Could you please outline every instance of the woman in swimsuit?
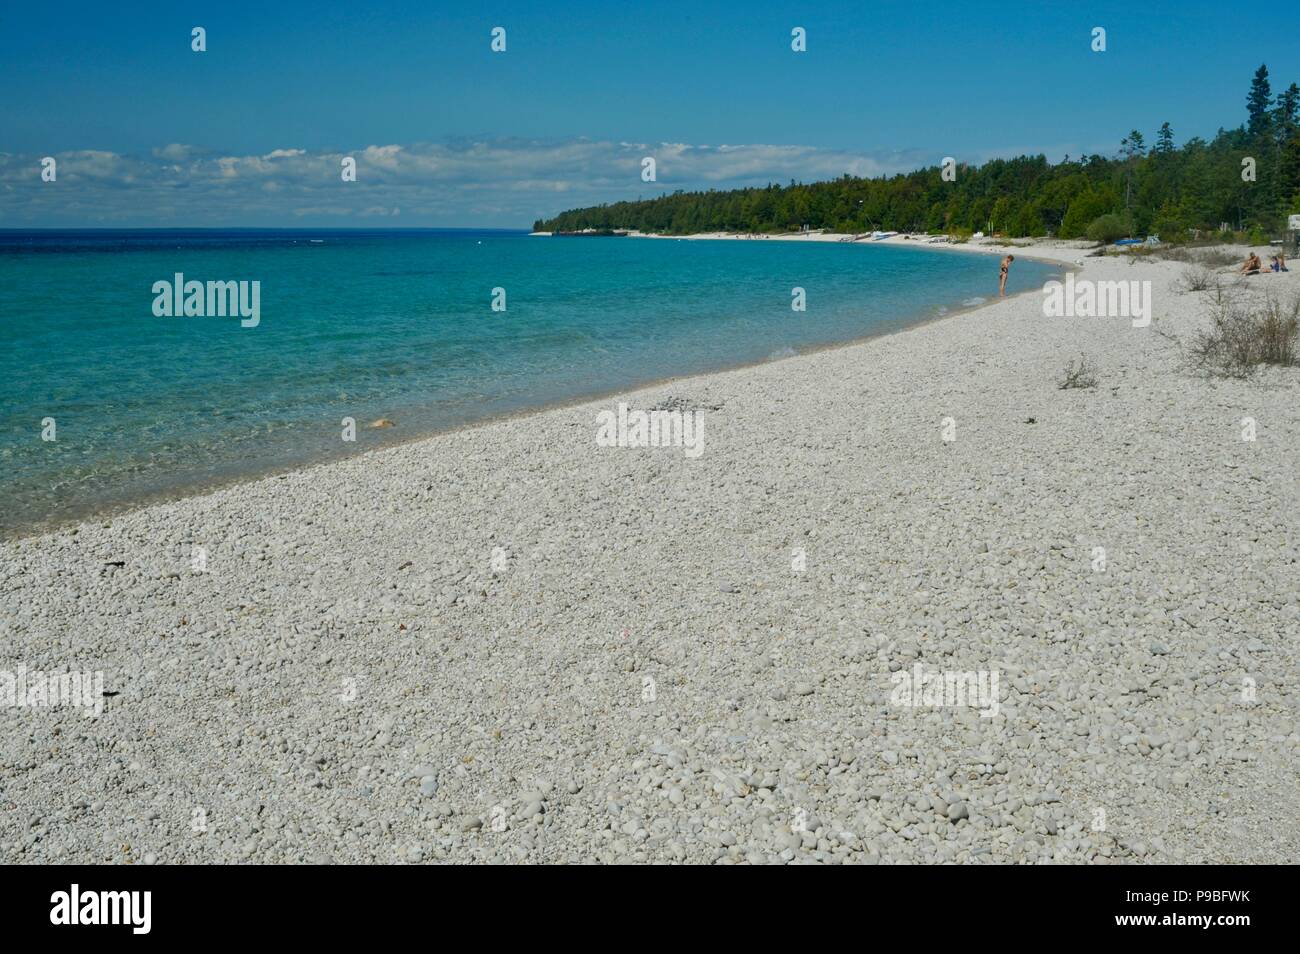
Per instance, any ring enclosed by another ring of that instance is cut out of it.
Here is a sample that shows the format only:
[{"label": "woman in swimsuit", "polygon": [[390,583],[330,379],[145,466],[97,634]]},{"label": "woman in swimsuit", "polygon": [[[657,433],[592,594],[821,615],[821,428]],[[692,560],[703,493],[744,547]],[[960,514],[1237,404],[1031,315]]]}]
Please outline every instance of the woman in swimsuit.
[{"label": "woman in swimsuit", "polygon": [[1009,265],[1014,261],[1014,255],[1007,255],[1001,260],[999,286],[999,297],[1005,297],[1005,288],[1008,276]]}]

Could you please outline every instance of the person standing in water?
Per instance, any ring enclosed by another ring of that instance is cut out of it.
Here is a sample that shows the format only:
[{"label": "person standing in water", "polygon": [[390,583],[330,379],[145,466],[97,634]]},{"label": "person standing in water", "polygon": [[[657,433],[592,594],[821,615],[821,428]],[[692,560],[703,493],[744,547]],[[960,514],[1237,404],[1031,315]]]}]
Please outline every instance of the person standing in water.
[{"label": "person standing in water", "polygon": [[1014,260],[1014,255],[1008,254],[1001,260],[999,284],[999,297],[1005,297],[1005,288],[1008,276],[1009,266]]}]

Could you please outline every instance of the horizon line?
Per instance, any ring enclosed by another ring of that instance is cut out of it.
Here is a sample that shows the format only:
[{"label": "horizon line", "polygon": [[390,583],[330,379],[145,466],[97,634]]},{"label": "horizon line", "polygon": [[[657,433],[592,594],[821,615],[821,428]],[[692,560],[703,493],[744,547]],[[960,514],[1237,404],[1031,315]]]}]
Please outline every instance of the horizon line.
[{"label": "horizon line", "polygon": [[11,232],[68,231],[302,231],[306,232],[317,231],[465,231],[532,232],[531,227],[473,226],[411,226],[379,227],[335,226],[304,227],[300,226],[33,226],[29,227],[0,227],[0,233]]}]

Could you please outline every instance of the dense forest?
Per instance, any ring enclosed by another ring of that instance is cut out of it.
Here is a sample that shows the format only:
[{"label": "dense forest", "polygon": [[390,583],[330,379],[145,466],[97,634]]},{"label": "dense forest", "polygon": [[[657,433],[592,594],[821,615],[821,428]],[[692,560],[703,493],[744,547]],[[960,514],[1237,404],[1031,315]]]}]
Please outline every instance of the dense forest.
[{"label": "dense forest", "polygon": [[1202,232],[1241,231],[1271,236],[1283,230],[1287,213],[1300,213],[1300,88],[1294,83],[1274,97],[1266,66],[1259,67],[1249,88],[1246,123],[1232,130],[1220,130],[1211,142],[1195,137],[1178,146],[1168,121],[1159,127],[1150,143],[1137,129],[1129,133],[1114,156],[1088,155],[1050,164],[1043,155],[994,160],[979,166],[957,165],[954,181],[945,181],[940,166],[873,180],[848,176],[826,182],[722,191],[678,192],[652,199],[571,210],[534,224],[535,231],[574,231],[588,229],[634,229],[657,233],[686,234],[705,231],[784,232],[807,228],[859,233],[876,229],[962,235],[976,231],[1014,236],[1086,237],[1102,241],[1133,235],[1159,234],[1166,241],[1182,241]]}]

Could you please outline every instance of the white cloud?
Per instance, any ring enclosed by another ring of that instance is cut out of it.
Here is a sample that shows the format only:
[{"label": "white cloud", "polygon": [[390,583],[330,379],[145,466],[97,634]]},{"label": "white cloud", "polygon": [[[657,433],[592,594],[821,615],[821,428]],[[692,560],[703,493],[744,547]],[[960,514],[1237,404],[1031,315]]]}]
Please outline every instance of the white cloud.
[{"label": "white cloud", "polygon": [[198,154],[199,150],[192,146],[178,143],[172,143],[160,148],[153,148],[152,153],[154,157],[178,161],[182,161],[190,158]]},{"label": "white cloud", "polygon": [[[309,218],[317,225],[357,217],[394,217],[405,207],[412,224],[524,226],[564,209],[676,191],[830,179],[846,173],[868,177],[914,168],[934,159],[906,153],[863,154],[796,145],[746,144],[631,143],[583,139],[560,140],[497,139],[405,144],[374,144],[338,152],[317,152],[283,146],[257,155],[223,154],[176,142],[153,149],[147,158],[89,149],[58,154],[58,183],[40,183],[38,157],[0,156],[0,217],[15,225],[76,225],[93,207],[95,224],[148,225],[271,225]],[[647,155],[656,158],[657,182],[641,181],[641,159]],[[344,156],[356,159],[357,182],[343,182],[339,173]]]}]

